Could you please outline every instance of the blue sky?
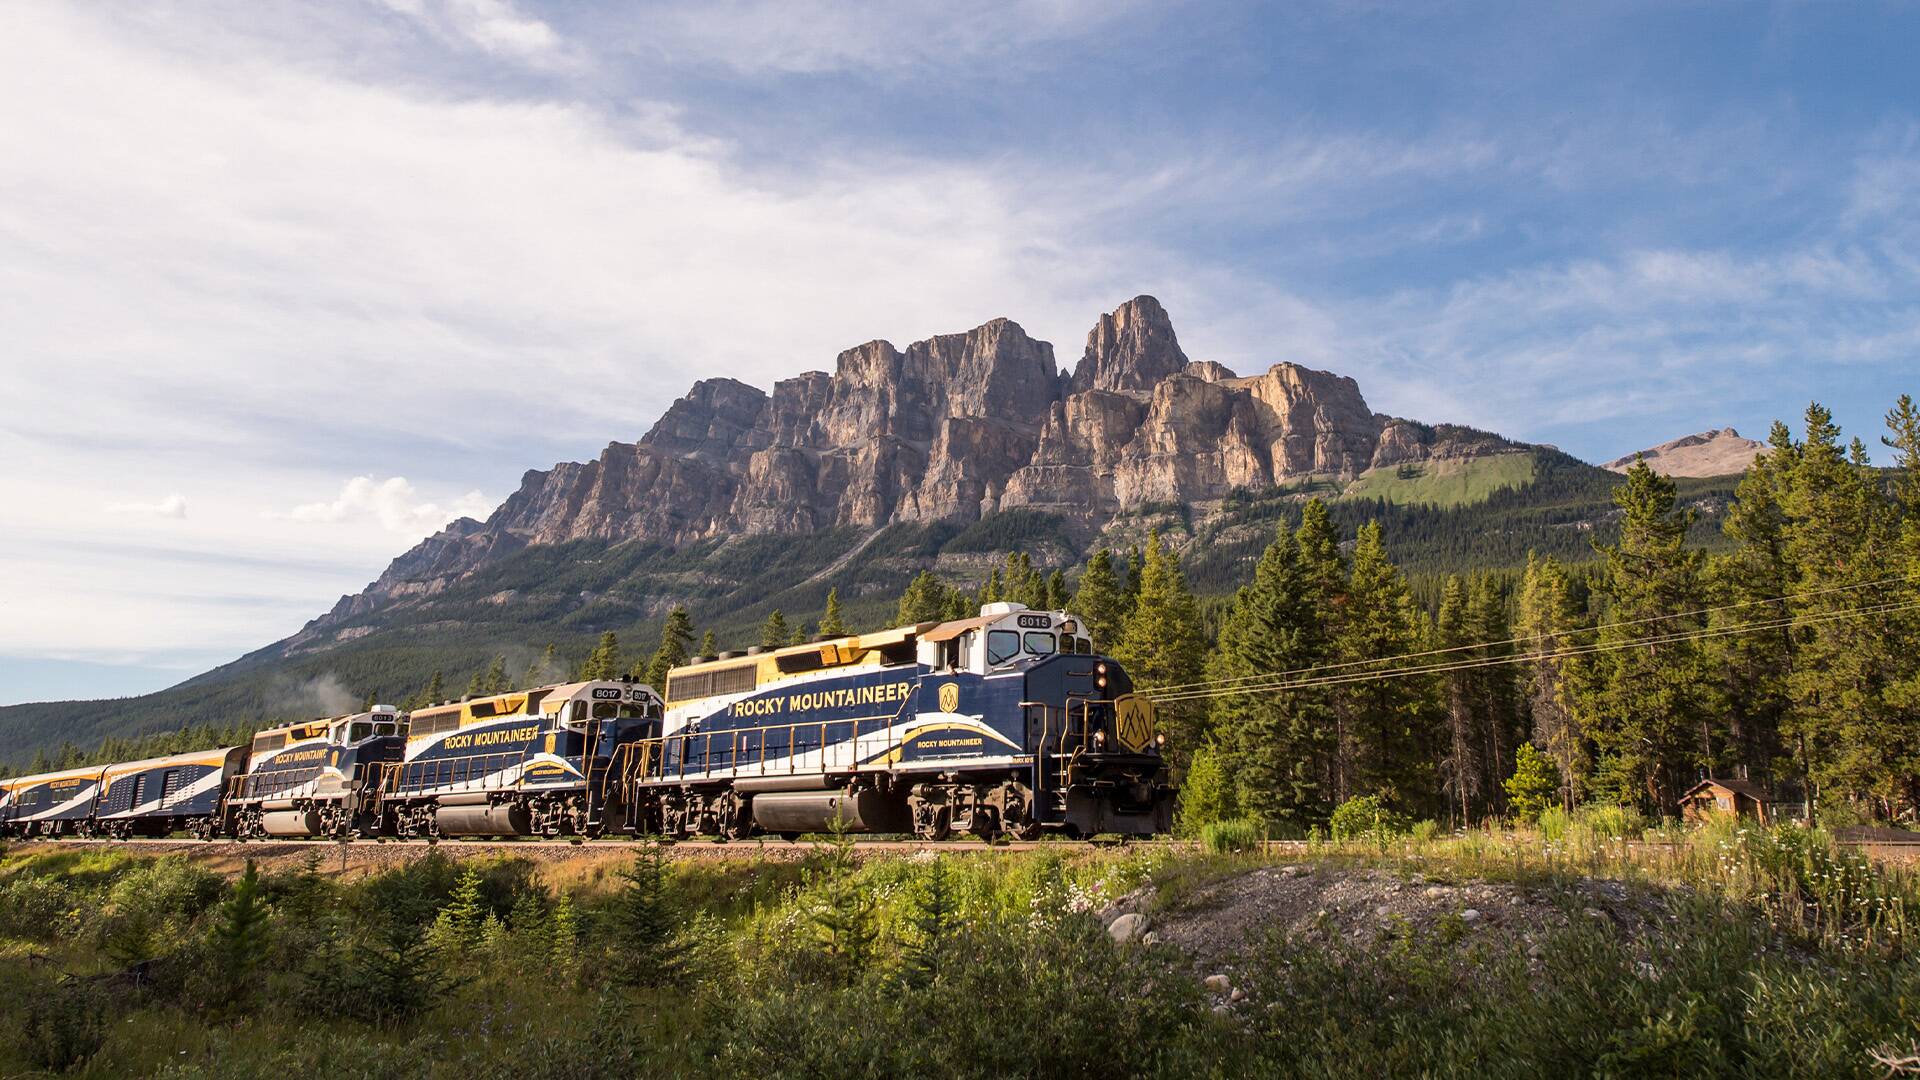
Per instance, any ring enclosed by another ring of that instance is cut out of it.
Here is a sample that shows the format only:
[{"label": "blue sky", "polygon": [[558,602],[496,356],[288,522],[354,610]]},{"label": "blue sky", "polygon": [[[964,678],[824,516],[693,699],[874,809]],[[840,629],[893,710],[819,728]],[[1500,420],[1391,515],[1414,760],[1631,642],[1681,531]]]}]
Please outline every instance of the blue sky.
[{"label": "blue sky", "polygon": [[0,702],[153,690],[290,632],[455,513],[485,513],[530,469],[636,437],[696,377],[725,372],[765,386],[875,336],[905,342],[1009,315],[1072,362],[1096,314],[1141,291],[1163,299],[1190,354],[1248,372],[1285,359],[1354,375],[1377,411],[1474,424],[1600,460],[1681,434],[1730,424],[1755,437],[1817,397],[1871,443],[1894,396],[1920,388],[1920,64],[1920,8],[1904,4],[1140,4],[1122,2],[541,4],[506,0],[61,4],[28,2],[0,8],[0,459]]}]

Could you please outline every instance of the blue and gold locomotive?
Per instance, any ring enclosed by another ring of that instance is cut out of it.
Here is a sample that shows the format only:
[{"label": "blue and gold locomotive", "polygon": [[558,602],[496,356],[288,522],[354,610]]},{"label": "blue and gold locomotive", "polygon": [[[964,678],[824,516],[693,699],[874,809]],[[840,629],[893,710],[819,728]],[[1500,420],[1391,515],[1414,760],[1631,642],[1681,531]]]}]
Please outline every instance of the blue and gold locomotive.
[{"label": "blue and gold locomotive", "polygon": [[231,833],[239,839],[317,837],[344,839],[378,834],[380,826],[378,785],[382,766],[400,759],[405,740],[405,720],[393,706],[377,705],[365,713],[274,727],[256,733],[249,747],[250,756],[243,774],[231,786],[226,805]]},{"label": "blue and gold locomotive", "polygon": [[672,670],[668,679],[665,729],[619,752],[635,828],[675,836],[711,833],[737,838],[760,832],[791,836],[834,828],[943,838],[955,832],[1026,839],[1050,830],[1070,837],[1098,833],[1149,834],[1169,829],[1172,791],[1150,700],[1132,693],[1131,681],[1117,663],[1096,653],[1076,618],[999,602],[985,606],[975,618],[911,626],[709,659]]},{"label": "blue and gold locomotive", "polygon": [[629,680],[577,682],[491,695],[413,711],[402,758],[386,768],[379,788],[388,831],[403,837],[561,835],[589,837],[626,822],[619,787],[610,782],[612,760],[632,741],[659,734],[663,704],[652,688]]}]

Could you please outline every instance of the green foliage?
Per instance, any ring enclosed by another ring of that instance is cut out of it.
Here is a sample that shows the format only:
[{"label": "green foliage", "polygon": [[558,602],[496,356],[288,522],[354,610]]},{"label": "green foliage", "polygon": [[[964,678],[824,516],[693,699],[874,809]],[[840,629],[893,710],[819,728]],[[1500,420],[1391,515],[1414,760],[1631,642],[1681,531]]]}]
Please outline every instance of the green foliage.
[{"label": "green foliage", "polygon": [[234,885],[230,896],[220,906],[211,936],[218,977],[229,996],[227,1003],[243,1005],[250,1000],[256,988],[256,967],[268,948],[268,912],[263,901],[263,886],[254,860],[248,858],[244,874]]},{"label": "green foliage", "polygon": [[1514,771],[1504,784],[1515,819],[1529,823],[1536,822],[1547,809],[1556,805],[1558,782],[1552,761],[1529,742],[1522,742],[1516,750]]},{"label": "green foliage", "polygon": [[26,996],[27,1004],[18,1038],[22,1054],[31,1064],[56,1073],[68,1072],[84,1064],[99,1053],[107,1038],[104,999],[99,989],[82,982],[65,980],[53,985],[11,984],[11,991]]},{"label": "green foliage", "polygon": [[759,644],[766,648],[777,648],[791,644],[794,631],[790,628],[782,611],[775,607],[761,624]]},{"label": "green foliage", "polygon": [[837,588],[829,589],[823,616],[817,627],[817,633],[822,636],[832,637],[845,635],[851,633],[845,621]]},{"label": "green foliage", "polygon": [[1266,825],[1260,818],[1239,818],[1209,822],[1199,831],[1202,849],[1213,854],[1226,854],[1258,850],[1266,838]]},{"label": "green foliage", "polygon": [[1185,775],[1181,779],[1178,797],[1177,829],[1182,836],[1198,836],[1207,825],[1233,817],[1235,808],[1234,793],[1226,771],[1221,750],[1209,741],[1195,751]]},{"label": "green foliage", "polygon": [[[1138,599],[1126,619],[1121,638],[1110,653],[1123,664],[1139,690],[1192,684],[1203,675],[1204,639],[1194,598],[1187,588],[1178,557],[1155,532],[1143,557]],[[1199,708],[1182,704],[1161,707],[1160,720],[1177,752],[1189,754],[1203,732]]]},{"label": "green foliage", "polygon": [[583,680],[608,680],[617,678],[624,671],[618,637],[614,631],[608,630],[601,634],[597,644],[582,666],[578,676]]},{"label": "green foliage", "polygon": [[1382,840],[1408,834],[1411,829],[1411,820],[1389,808],[1378,795],[1365,795],[1348,799],[1335,808],[1329,820],[1329,832],[1335,841],[1366,839]]},{"label": "green foliage", "polygon": [[693,641],[693,624],[687,609],[681,605],[674,605],[669,611],[661,632],[660,642],[656,650],[639,675],[645,683],[659,691],[664,691],[668,673],[672,668],[686,664],[690,658],[689,648]]},{"label": "green foliage", "polygon": [[1085,624],[1097,651],[1110,652],[1118,642],[1123,629],[1126,605],[1111,551],[1101,547],[1091,555],[1079,579],[1077,590],[1068,606]]},{"label": "green foliage", "polygon": [[1484,502],[1501,490],[1526,488],[1535,478],[1535,456],[1530,453],[1500,453],[1428,466],[1413,466],[1412,471],[1376,469],[1364,474],[1343,492],[1344,498],[1375,499],[1394,504],[1409,504],[1439,507],[1460,507]]},{"label": "green foliage", "polygon": [[620,887],[610,911],[601,926],[611,947],[610,971],[614,979],[625,986],[666,987],[678,984],[683,973],[681,959],[676,948],[676,927],[681,911],[671,893],[665,854],[658,844],[646,844],[619,876]]}]

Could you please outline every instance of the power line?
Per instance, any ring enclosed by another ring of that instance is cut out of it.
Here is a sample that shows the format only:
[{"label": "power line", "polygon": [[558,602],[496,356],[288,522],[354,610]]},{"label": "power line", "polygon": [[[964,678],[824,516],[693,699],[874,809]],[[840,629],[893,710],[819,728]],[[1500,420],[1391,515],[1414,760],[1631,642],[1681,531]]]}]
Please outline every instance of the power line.
[{"label": "power line", "polygon": [[1388,679],[1443,674],[1455,671],[1589,655],[1675,643],[1712,639],[1787,627],[1815,625],[1847,619],[1920,609],[1920,601],[1900,601],[1815,615],[1797,616],[1741,624],[1730,627],[1712,627],[1655,637],[1619,642],[1598,642],[1545,653],[1519,653],[1438,664],[1324,676],[1316,678],[1170,693],[1148,691],[1147,696],[1162,704],[1227,697],[1281,690],[1314,688]]},{"label": "power line", "polygon": [[1225,679],[1204,680],[1161,687],[1151,693],[1156,695],[1260,681],[1282,677],[1380,664],[1401,660],[1528,643],[1613,629],[1715,614],[1744,608],[1871,588],[1905,580],[1905,575],[1894,575],[1872,581],[1705,608],[1665,615],[1645,617],[1570,629],[1559,633],[1529,635],[1498,641],[1483,642],[1397,654],[1392,656],[1309,666],[1293,669]]}]

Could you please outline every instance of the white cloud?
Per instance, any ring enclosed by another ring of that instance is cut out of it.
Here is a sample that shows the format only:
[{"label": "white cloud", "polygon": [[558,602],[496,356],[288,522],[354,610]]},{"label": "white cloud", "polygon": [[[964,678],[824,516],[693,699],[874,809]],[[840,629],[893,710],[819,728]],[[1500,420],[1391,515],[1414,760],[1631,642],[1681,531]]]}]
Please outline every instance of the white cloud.
[{"label": "white cloud", "polygon": [[155,502],[118,502],[108,504],[106,508],[109,513],[139,516],[180,519],[187,518],[187,501],[184,495],[177,493],[172,493]]},{"label": "white cloud", "polygon": [[412,18],[444,40],[460,45],[476,47],[485,52],[539,66],[555,63],[565,56],[564,44],[559,35],[544,21],[521,13],[509,0],[384,0],[392,9]]},{"label": "white cloud", "polygon": [[421,499],[411,483],[401,476],[376,481],[372,476],[358,476],[347,481],[335,499],[294,506],[287,516],[296,521],[323,523],[348,523],[377,522],[384,530],[412,539],[431,534],[457,518],[467,516],[485,518],[493,505],[478,491],[470,491],[445,505]]}]

